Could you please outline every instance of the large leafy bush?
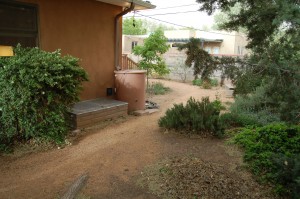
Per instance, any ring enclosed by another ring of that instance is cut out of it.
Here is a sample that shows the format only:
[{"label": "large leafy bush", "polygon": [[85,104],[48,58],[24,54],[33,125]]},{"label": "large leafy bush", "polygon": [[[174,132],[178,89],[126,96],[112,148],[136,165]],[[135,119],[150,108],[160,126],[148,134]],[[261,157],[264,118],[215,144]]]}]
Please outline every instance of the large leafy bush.
[{"label": "large leafy bush", "polygon": [[36,137],[40,137],[53,140],[57,142],[62,142],[67,132],[68,127],[67,118],[67,112],[72,104],[78,101],[78,95],[81,89],[82,81],[87,80],[87,75],[83,69],[79,66],[78,59],[70,56],[61,56],[60,51],[50,52],[46,52],[36,48],[24,48],[17,46],[14,50],[15,56],[7,58],[0,58],[0,145],[2,148],[11,145],[14,140],[25,140]]},{"label": "large leafy bush", "polygon": [[254,174],[259,175],[264,180],[270,181],[275,184],[278,192],[292,195],[296,195],[299,190],[300,170],[299,153],[300,155],[300,126],[289,126],[285,124],[276,123],[278,124],[273,124],[262,127],[254,128],[245,128],[241,130],[241,132],[234,137],[234,142],[242,146],[245,150],[244,160],[249,163],[249,165]]},{"label": "large leafy bush", "polygon": [[223,125],[220,123],[219,116],[220,112],[223,107],[220,101],[216,100],[212,102],[210,102],[208,97],[202,98],[202,101],[197,101],[192,97],[187,101],[186,105],[180,104],[174,104],[173,108],[167,110],[165,115],[159,119],[159,126],[164,127],[168,129],[182,130],[186,132],[192,132],[200,134],[205,133],[211,133],[214,135],[219,136],[223,135],[224,131]]}]

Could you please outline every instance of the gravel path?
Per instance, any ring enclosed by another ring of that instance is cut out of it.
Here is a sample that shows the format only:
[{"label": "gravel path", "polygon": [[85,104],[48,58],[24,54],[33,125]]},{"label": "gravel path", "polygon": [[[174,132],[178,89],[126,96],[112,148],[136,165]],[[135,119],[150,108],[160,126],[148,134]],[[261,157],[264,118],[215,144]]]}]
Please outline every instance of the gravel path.
[{"label": "gravel path", "polygon": [[188,138],[178,134],[168,133],[163,132],[157,125],[157,121],[164,113],[167,108],[172,107],[172,103],[186,102],[189,97],[192,96],[197,99],[201,99],[201,97],[208,96],[213,100],[217,94],[222,101],[227,101],[232,99],[224,98],[223,89],[204,90],[195,86],[171,81],[155,80],[162,82],[173,90],[169,94],[162,96],[150,96],[150,100],[157,102],[162,107],[160,111],[151,115],[137,117],[129,115],[127,119],[108,123],[109,125],[103,128],[94,128],[88,131],[77,142],[70,146],[60,149],[55,149],[44,152],[33,153],[19,157],[11,156],[0,157],[0,198],[57,198],[63,194],[71,183],[79,176],[83,173],[88,172],[90,177],[86,186],[83,191],[84,195],[94,198],[157,198],[157,196],[151,193],[146,188],[142,188],[136,184],[137,179],[146,166],[155,164],[167,157],[193,155],[202,160],[223,165],[227,168],[237,168],[241,163],[240,153],[235,150],[232,151],[227,149],[222,140],[208,138],[204,139],[194,138]]}]

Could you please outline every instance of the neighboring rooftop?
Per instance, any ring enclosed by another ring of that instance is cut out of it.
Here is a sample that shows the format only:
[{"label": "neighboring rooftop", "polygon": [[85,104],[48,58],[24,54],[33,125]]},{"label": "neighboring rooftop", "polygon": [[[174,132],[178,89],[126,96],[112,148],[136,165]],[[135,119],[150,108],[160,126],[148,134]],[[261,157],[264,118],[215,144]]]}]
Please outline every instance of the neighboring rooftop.
[{"label": "neighboring rooftop", "polygon": [[144,39],[148,38],[150,34],[146,34],[148,35],[122,35],[130,38],[139,38]]},{"label": "neighboring rooftop", "polygon": [[230,36],[244,36],[240,33],[236,32],[215,31],[208,31],[190,30],[166,30],[168,31],[164,31],[164,35],[169,39],[178,39],[180,40],[192,38],[192,37],[197,38],[204,39],[202,40],[208,41],[210,40],[215,42],[224,40],[225,37]]},{"label": "neighboring rooftop", "polygon": [[[184,42],[184,43],[189,41],[189,38],[168,38],[168,42]],[[220,43],[224,40],[222,39],[212,39],[202,38],[194,37],[201,40],[202,41],[207,42],[211,42]]]},{"label": "neighboring rooftop", "polygon": [[95,1],[100,1],[106,3],[116,5],[121,7],[125,7],[129,8],[131,4],[131,3],[135,3],[135,6],[134,10],[142,10],[149,9],[153,9],[157,6],[151,4],[149,1],[135,0],[97,0]]}]

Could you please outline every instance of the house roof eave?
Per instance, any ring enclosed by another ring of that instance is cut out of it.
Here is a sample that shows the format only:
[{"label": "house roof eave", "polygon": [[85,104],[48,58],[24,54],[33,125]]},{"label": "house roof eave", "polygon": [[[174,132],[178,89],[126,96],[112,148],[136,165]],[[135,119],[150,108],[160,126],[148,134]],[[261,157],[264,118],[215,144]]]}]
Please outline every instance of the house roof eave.
[{"label": "house roof eave", "polygon": [[131,3],[135,3],[135,7],[134,10],[142,10],[149,9],[153,9],[157,6],[151,4],[149,1],[135,0],[95,0],[98,1],[110,4],[115,5],[122,7],[130,7]]},{"label": "house roof eave", "polygon": [[[185,43],[189,41],[191,39],[189,38],[168,38],[168,42],[180,42]],[[224,42],[223,41],[223,39],[213,39],[201,38],[197,38],[204,42],[220,43]]]}]

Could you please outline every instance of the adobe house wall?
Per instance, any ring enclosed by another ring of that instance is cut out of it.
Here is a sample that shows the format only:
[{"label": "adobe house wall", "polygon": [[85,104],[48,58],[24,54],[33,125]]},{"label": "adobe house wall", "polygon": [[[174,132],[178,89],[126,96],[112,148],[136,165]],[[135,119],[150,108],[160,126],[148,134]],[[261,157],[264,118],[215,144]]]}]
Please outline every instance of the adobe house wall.
[{"label": "adobe house wall", "polygon": [[[249,53],[249,51],[246,47],[248,43],[246,36],[242,34],[236,34],[235,43],[237,51],[236,51],[238,55],[240,53],[241,55],[245,55]],[[237,50],[240,49],[240,51]]]},{"label": "adobe house wall", "polygon": [[[53,51],[61,48],[63,56],[67,54],[80,58],[82,67],[85,69],[89,76],[89,82],[84,82],[84,88],[80,96],[81,100],[87,100],[102,97],[106,97],[106,88],[114,88],[114,37],[114,20],[116,15],[123,11],[121,7],[104,3],[94,0],[21,0],[24,2],[33,3],[38,5],[39,13],[39,29],[40,47],[44,50],[49,51]],[[119,58],[121,59],[121,49]]]}]

